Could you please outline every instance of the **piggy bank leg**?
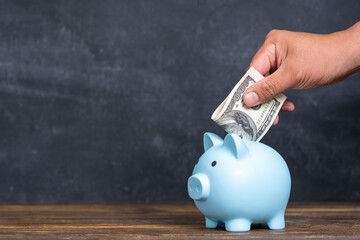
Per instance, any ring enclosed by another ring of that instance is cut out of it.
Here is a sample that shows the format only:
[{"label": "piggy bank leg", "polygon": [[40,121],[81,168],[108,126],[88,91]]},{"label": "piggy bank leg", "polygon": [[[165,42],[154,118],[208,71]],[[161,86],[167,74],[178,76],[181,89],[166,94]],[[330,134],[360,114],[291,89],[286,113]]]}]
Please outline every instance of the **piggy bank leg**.
[{"label": "piggy bank leg", "polygon": [[215,221],[205,217],[205,223],[207,228],[216,228],[221,226],[222,222],[220,221]]},{"label": "piggy bank leg", "polygon": [[233,219],[231,220],[225,221],[225,227],[227,231],[249,231],[251,227],[251,222],[249,220],[245,219]]},{"label": "piggy bank leg", "polygon": [[271,219],[267,223],[269,228],[273,230],[279,229],[283,229],[285,228],[285,224],[284,213],[281,213],[277,215]]}]

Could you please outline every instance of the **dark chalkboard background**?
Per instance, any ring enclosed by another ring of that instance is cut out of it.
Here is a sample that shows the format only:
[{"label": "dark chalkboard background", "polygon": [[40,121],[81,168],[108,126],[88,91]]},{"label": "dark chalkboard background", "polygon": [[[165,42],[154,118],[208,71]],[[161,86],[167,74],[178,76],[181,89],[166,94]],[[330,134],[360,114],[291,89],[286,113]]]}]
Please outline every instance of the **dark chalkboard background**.
[{"label": "dark chalkboard background", "polygon": [[[244,72],[268,31],[275,28],[320,33],[329,33],[347,28],[360,19],[360,1],[128,1],[0,1],[0,201],[30,202],[59,201],[177,201],[190,200],[187,194],[186,183],[198,158],[202,153],[202,134],[208,130],[225,137],[225,132],[210,120],[211,113],[226,96]],[[262,141],[279,151],[287,161],[292,175],[292,200],[360,200],[360,75],[356,74],[339,84],[313,90],[285,92],[297,105],[294,113],[280,115],[280,124],[272,128]]]}]

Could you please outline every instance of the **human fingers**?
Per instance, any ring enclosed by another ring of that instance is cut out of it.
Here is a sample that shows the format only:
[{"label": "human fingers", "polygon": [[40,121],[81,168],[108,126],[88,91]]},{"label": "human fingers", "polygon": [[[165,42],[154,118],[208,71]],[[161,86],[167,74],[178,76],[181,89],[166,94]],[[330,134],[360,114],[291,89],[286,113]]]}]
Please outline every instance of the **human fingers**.
[{"label": "human fingers", "polygon": [[265,42],[260,48],[254,56],[248,68],[253,67],[260,73],[263,75],[267,75],[270,71],[276,67],[276,55],[275,53],[276,49],[274,44],[272,43]]},{"label": "human fingers", "polygon": [[281,112],[291,112],[295,110],[295,106],[294,103],[289,100],[286,100],[283,105],[281,109]]},{"label": "human fingers", "polygon": [[274,97],[278,94],[288,89],[292,88],[293,84],[293,77],[291,71],[284,68],[280,68],[272,74],[264,78],[247,89],[245,93],[243,98],[246,105],[252,107],[265,102],[270,99]]},{"label": "human fingers", "polygon": [[277,116],[274,122],[273,121],[273,126],[277,125],[279,121],[279,116],[277,114]]}]

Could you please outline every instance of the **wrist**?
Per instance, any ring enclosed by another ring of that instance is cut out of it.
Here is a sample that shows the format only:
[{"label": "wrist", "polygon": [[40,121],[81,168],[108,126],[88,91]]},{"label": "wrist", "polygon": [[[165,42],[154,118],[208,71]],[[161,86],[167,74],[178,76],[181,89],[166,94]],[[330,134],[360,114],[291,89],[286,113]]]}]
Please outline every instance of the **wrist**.
[{"label": "wrist", "polygon": [[349,60],[348,62],[348,66],[349,74],[351,74],[360,71],[360,21],[358,22],[348,29],[344,31],[346,35],[347,40],[342,44],[346,45],[345,44],[348,46],[344,46],[347,50],[345,53],[347,54]]}]

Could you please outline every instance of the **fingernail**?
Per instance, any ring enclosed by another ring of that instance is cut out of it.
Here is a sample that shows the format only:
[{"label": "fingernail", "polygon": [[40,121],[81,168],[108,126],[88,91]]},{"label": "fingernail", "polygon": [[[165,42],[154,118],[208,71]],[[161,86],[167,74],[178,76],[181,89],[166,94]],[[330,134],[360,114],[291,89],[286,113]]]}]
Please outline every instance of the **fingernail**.
[{"label": "fingernail", "polygon": [[290,107],[286,105],[285,104],[282,108],[283,111],[290,111]]},{"label": "fingernail", "polygon": [[258,104],[259,103],[259,99],[258,95],[254,92],[249,92],[251,93],[247,93],[244,98],[245,103],[249,106],[254,106]]}]

